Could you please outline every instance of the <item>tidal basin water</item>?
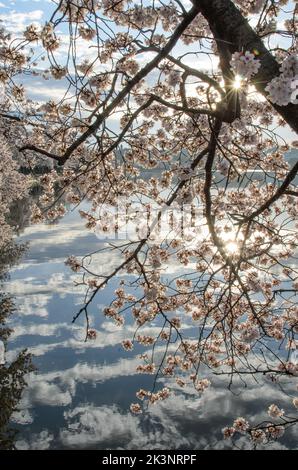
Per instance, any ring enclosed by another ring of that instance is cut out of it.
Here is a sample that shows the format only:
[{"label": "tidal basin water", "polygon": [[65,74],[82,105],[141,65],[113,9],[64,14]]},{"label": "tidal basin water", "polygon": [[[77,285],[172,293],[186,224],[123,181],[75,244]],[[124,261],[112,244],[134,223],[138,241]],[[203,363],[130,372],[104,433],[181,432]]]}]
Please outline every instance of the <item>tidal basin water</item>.
[{"label": "tidal basin water", "polygon": [[[139,355],[143,350],[140,346],[129,352],[125,352],[120,344],[123,339],[131,338],[135,328],[129,318],[123,329],[115,326],[103,316],[102,310],[111,300],[114,289],[118,286],[119,278],[110,283],[108,288],[97,296],[91,310],[90,320],[97,333],[96,340],[84,342],[85,331],[83,318],[72,324],[72,318],[82,304],[84,290],[73,282],[79,278],[65,266],[64,261],[70,255],[80,256],[99,249],[103,242],[85,229],[84,224],[76,212],[72,212],[56,225],[38,225],[27,227],[19,238],[21,242],[29,242],[29,249],[19,265],[13,268],[5,288],[16,298],[17,310],[11,321],[14,332],[10,340],[6,358],[8,362],[20,349],[27,348],[33,355],[33,361],[37,371],[28,377],[28,385],[19,406],[19,411],[13,415],[12,424],[19,432],[16,439],[16,449],[207,449],[236,448],[222,438],[221,428],[232,424],[235,417],[242,416],[254,423],[267,418],[266,411],[271,403],[288,409],[290,400],[279,388],[267,382],[247,382],[248,387],[234,385],[233,393],[227,389],[224,380],[212,379],[212,387],[201,396],[191,388],[181,389],[173,384],[172,398],[152,406],[143,415],[132,415],[129,409],[131,402],[137,402],[135,394],[140,388],[151,389],[154,376],[141,376],[135,373]],[[268,448],[297,449],[297,432],[291,427],[277,443],[270,444]],[[244,437],[237,441],[239,448],[251,448],[248,440]],[[106,264],[114,262],[109,256],[98,257],[98,263]],[[185,328],[193,338],[196,332],[191,325],[186,323]]]}]

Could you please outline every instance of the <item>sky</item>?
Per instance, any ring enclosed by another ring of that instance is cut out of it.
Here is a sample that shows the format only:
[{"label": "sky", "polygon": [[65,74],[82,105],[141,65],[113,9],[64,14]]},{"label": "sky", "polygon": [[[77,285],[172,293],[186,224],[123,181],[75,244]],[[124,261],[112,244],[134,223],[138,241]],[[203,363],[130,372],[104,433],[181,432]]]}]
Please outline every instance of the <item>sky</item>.
[{"label": "sky", "polygon": [[53,2],[50,0],[2,0],[0,3],[0,19],[4,20],[9,30],[15,33],[22,32],[27,24],[37,21],[44,21],[53,7]]}]

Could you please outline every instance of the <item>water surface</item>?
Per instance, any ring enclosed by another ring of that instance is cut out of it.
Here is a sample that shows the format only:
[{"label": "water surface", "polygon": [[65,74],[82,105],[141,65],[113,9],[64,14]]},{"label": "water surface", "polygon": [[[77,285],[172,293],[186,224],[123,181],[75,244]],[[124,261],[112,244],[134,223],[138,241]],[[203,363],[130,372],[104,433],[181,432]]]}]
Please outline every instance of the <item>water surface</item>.
[{"label": "water surface", "polygon": [[[10,271],[11,276],[5,287],[16,297],[17,311],[12,320],[14,331],[9,343],[8,360],[25,346],[33,355],[37,372],[30,375],[20,406],[20,411],[13,416],[13,424],[19,431],[16,443],[17,449],[194,449],[218,449],[231,447],[231,443],[222,440],[221,428],[231,424],[236,416],[244,416],[252,422],[266,417],[266,411],[272,402],[288,409],[289,400],[280,389],[267,382],[251,383],[248,388],[235,386],[234,393],[227,390],[223,381],[214,380],[211,389],[200,397],[192,388],[181,390],[174,386],[173,396],[166,401],[155,405],[142,415],[132,415],[129,409],[131,403],[136,402],[135,393],[140,388],[151,389],[154,377],[137,375],[134,370],[139,362],[137,356],[142,350],[139,346],[127,354],[119,344],[122,339],[131,338],[135,327],[128,321],[123,329],[113,325],[102,315],[102,307],[111,301],[113,292],[117,285],[117,279],[95,300],[90,316],[91,324],[98,332],[96,340],[84,343],[84,321],[80,318],[76,324],[71,323],[73,316],[80,308],[84,291],[73,283],[78,277],[65,266],[64,261],[70,255],[80,256],[99,249],[103,242],[84,228],[84,224],[76,212],[71,212],[56,225],[36,225],[25,229],[18,241],[29,241],[29,249],[21,263]],[[297,435],[292,427],[278,443],[270,444],[270,448],[297,448]],[[239,447],[251,447],[244,436],[238,442]],[[112,261],[105,256],[98,260],[103,264]],[[189,325],[189,335],[195,334]]]}]

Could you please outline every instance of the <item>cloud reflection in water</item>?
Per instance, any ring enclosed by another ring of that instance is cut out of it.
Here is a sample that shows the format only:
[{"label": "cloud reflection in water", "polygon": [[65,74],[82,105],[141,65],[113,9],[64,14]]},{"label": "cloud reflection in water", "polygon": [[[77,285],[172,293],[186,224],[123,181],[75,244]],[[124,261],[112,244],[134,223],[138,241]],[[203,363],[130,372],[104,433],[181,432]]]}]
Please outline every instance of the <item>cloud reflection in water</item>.
[{"label": "cloud reflection in water", "polygon": [[[32,240],[30,250],[23,262],[12,271],[8,288],[16,297],[20,312],[15,317],[13,326],[15,330],[9,355],[13,356],[20,348],[27,347],[34,354],[38,372],[31,375],[28,387],[23,397],[19,412],[14,415],[14,420],[20,430],[20,435],[16,446],[20,449],[79,448],[169,449],[173,448],[188,449],[227,448],[232,444],[222,440],[221,428],[230,424],[236,416],[245,416],[254,422],[255,413],[263,414],[270,404],[276,402],[282,407],[288,406],[283,393],[268,383],[252,384],[239,395],[237,387],[232,395],[218,378],[206,395],[200,396],[191,389],[175,390],[175,395],[166,401],[152,406],[145,415],[135,416],[129,412],[129,404],[135,400],[135,392],[140,388],[150,388],[152,377],[135,375],[138,351],[126,354],[118,343],[123,339],[132,336],[134,326],[128,323],[122,330],[107,322],[101,314],[101,306],[107,302],[113,287],[99,299],[91,320],[98,333],[97,340],[83,343],[84,332],[82,323],[71,325],[71,319],[81,301],[82,289],[74,286],[74,276],[64,265],[64,261],[69,254],[82,255],[100,247],[100,241],[93,235],[88,234],[79,220],[71,214],[62,223],[52,227],[46,225],[31,227],[25,230],[22,240]],[[270,448],[295,448],[295,429],[289,429],[279,443],[270,444]],[[247,439],[241,438],[237,444],[245,449],[249,445]],[[100,263],[112,265],[115,260],[102,258]]]}]

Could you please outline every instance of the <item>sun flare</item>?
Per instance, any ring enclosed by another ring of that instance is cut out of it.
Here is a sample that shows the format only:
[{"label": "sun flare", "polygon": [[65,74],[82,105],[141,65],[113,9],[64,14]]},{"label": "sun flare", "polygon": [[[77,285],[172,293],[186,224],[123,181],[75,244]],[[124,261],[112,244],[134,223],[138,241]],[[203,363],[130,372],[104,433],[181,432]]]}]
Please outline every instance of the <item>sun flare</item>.
[{"label": "sun flare", "polygon": [[233,88],[237,90],[241,88],[242,86],[242,80],[240,76],[238,75],[236,75],[235,78],[233,85]]},{"label": "sun flare", "polygon": [[238,242],[230,240],[232,241],[227,241],[225,244],[225,249],[228,253],[232,255],[233,254],[237,253],[239,251],[239,247]]}]

